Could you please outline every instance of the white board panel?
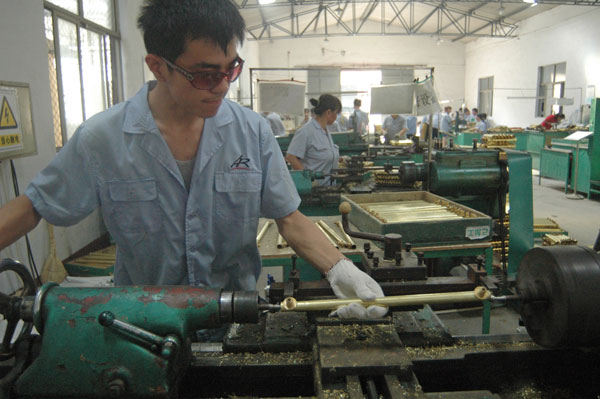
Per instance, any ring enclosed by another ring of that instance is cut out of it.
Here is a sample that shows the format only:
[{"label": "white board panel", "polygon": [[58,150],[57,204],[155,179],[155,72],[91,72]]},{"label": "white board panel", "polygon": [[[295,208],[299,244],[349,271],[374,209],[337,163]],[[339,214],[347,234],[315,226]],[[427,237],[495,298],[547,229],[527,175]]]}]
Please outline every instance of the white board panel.
[{"label": "white board panel", "polygon": [[258,107],[260,112],[275,112],[281,115],[291,115],[304,116],[304,110],[306,88],[305,84],[294,82],[258,82]]},{"label": "white board panel", "polygon": [[414,86],[411,82],[410,84],[401,84],[382,86],[375,86],[371,88],[371,103],[370,114],[412,114],[413,110],[413,98]]}]

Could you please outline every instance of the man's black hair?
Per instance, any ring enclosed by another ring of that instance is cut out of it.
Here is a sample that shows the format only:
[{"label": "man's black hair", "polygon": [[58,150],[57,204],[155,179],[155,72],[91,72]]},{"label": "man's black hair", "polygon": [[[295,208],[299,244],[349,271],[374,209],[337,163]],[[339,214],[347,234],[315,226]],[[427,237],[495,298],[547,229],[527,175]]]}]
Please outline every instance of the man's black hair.
[{"label": "man's black hair", "polygon": [[242,45],[245,33],[245,23],[235,4],[230,0],[145,0],[138,21],[138,27],[142,30],[147,53],[161,56],[173,62],[184,52],[188,40],[205,39],[211,40],[227,54],[227,47],[235,37]]}]

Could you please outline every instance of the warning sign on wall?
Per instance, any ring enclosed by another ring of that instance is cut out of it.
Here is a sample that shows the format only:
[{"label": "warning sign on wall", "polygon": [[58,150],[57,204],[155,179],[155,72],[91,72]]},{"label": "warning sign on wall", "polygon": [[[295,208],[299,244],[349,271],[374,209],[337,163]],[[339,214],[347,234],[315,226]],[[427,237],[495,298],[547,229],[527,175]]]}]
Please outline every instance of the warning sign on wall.
[{"label": "warning sign on wall", "polygon": [[19,149],[23,147],[22,138],[22,133],[20,130],[20,122],[18,98],[16,89],[7,87],[0,87],[0,151]]}]

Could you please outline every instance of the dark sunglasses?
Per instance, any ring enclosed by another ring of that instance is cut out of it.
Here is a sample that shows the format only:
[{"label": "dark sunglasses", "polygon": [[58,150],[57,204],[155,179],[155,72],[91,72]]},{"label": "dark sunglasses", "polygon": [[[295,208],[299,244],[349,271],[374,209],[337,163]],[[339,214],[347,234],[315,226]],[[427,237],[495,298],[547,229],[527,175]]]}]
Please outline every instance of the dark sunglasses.
[{"label": "dark sunglasses", "polygon": [[239,77],[242,71],[244,60],[238,56],[228,72],[214,71],[189,72],[163,57],[160,57],[166,64],[180,73],[189,81],[194,88],[202,90],[212,90],[221,83],[224,78],[230,83],[236,81]]}]

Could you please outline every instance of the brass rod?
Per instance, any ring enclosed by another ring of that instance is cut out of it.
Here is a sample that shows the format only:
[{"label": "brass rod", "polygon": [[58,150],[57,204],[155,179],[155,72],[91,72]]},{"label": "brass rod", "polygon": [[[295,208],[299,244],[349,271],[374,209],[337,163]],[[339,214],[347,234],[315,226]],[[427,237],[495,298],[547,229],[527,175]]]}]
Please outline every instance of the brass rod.
[{"label": "brass rod", "polygon": [[273,222],[274,221],[268,220],[262,227],[257,236],[256,239],[257,246],[260,247],[260,243],[264,236],[266,232],[270,226]]},{"label": "brass rod", "polygon": [[339,237],[331,227],[329,227],[325,221],[321,220],[320,219],[317,223],[321,226],[324,231],[331,236],[332,239],[336,242],[339,247],[346,247],[346,242]]},{"label": "brass rod", "polygon": [[282,235],[280,234],[278,234],[277,244],[277,248],[282,249],[280,248],[284,248],[288,246],[287,242],[284,240]]},{"label": "brass rod", "polygon": [[334,247],[339,249],[339,247],[333,240],[324,230],[318,223],[315,223],[315,224],[324,235]]},{"label": "brass rod", "polygon": [[344,231],[342,223],[340,221],[336,221],[335,224],[337,225],[341,232],[343,236],[345,241],[346,241],[347,245],[348,248],[355,249],[356,247],[356,245],[350,236]]},{"label": "brass rod", "polygon": [[389,296],[377,298],[374,301],[366,302],[359,299],[341,299],[319,300],[297,301],[292,297],[285,298],[281,305],[281,311],[310,311],[333,310],[345,305],[356,303],[366,307],[371,305],[386,306],[411,306],[429,304],[458,303],[473,302],[479,302],[490,298],[492,293],[483,287],[478,287],[471,291],[440,293],[420,294],[393,296]]}]

